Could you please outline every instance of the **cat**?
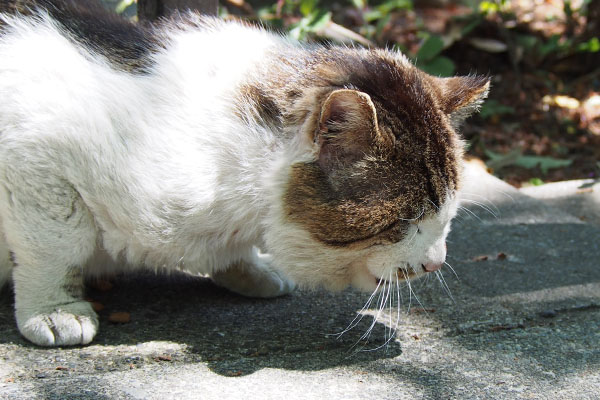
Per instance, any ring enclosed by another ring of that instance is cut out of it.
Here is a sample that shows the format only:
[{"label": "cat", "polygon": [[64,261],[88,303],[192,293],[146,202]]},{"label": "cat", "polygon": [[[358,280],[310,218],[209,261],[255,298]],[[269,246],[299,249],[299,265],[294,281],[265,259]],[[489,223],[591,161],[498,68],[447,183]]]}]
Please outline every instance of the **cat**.
[{"label": "cat", "polygon": [[403,55],[395,51],[300,43],[240,22],[226,22],[189,13],[153,24],[134,24],[105,11],[93,2],[48,0],[4,2],[0,25],[0,276],[14,285],[16,322],[23,337],[42,347],[90,344],[98,330],[98,317],[83,297],[85,277],[138,268],[184,271],[211,276],[216,283],[245,296],[272,297],[289,293],[298,286],[340,290],[350,285],[366,291],[440,270],[446,256],[445,239],[456,211],[464,144],[456,132],[461,122],[478,107],[488,93],[489,78],[480,76],[437,78],[420,71]]}]

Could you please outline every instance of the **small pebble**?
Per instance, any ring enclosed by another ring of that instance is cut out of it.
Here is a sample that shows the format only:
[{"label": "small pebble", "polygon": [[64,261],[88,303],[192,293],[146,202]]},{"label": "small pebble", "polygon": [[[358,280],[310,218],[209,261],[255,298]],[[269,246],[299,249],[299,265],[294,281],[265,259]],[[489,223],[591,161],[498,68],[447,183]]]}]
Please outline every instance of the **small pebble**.
[{"label": "small pebble", "polygon": [[556,310],[545,310],[541,312],[540,311],[540,316],[544,318],[552,318],[557,316],[557,314]]}]

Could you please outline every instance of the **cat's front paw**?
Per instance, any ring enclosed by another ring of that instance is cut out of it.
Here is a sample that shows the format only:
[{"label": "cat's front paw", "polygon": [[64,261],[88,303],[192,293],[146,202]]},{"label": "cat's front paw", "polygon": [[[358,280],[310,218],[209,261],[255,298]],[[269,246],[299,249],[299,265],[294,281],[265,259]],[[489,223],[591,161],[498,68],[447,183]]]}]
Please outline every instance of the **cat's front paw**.
[{"label": "cat's front paw", "polygon": [[215,283],[232,291],[247,297],[266,298],[276,297],[288,294],[294,291],[296,287],[295,283],[289,280],[267,263],[257,259],[255,264],[248,263],[243,261],[231,266],[226,270],[215,273],[212,277]]},{"label": "cat's front paw", "polygon": [[80,301],[58,307],[48,312],[36,313],[28,317],[21,317],[17,316],[17,321],[21,334],[30,341],[41,346],[58,346],[81,345],[90,343],[93,339],[98,329],[98,319],[96,314],[89,303],[84,301]]}]

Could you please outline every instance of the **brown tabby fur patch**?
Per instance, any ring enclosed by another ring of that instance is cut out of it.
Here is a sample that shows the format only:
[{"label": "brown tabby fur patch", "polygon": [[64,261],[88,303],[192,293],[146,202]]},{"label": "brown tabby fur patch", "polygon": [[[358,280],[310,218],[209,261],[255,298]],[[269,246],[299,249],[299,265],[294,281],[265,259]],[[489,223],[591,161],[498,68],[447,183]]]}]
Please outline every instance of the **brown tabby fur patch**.
[{"label": "brown tabby fur patch", "polygon": [[393,144],[386,146],[377,145],[365,146],[363,157],[349,164],[341,160],[334,171],[323,170],[318,161],[293,165],[284,199],[286,216],[290,221],[303,225],[318,241],[335,246],[365,247],[379,243],[393,243],[404,239],[410,221],[435,213],[448,196],[458,189],[460,182],[460,162],[463,151],[461,141],[454,130],[451,120],[452,113],[477,100],[488,87],[487,78],[461,78],[453,82],[428,76],[398,56],[382,50],[320,49],[296,49],[294,54],[285,56],[284,68],[280,62],[273,67],[270,79],[255,84],[262,93],[269,93],[268,101],[258,108],[266,117],[283,116],[283,125],[300,127],[318,143],[319,139],[319,117],[324,100],[336,89],[353,89],[367,94],[375,107],[379,130],[393,136]]}]

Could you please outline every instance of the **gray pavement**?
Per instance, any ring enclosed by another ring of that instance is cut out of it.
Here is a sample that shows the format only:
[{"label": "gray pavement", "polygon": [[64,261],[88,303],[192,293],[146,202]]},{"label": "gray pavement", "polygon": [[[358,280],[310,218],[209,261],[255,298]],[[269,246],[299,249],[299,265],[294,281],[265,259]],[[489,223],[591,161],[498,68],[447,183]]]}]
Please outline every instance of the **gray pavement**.
[{"label": "gray pavement", "polygon": [[[103,304],[100,333],[92,345],[80,348],[46,349],[33,346],[20,337],[14,323],[10,293],[0,295],[0,398],[18,399],[482,399],[600,399],[600,185],[592,181],[573,181],[517,190],[474,167],[469,167],[464,209],[457,218],[448,242],[449,260],[457,275],[446,268],[444,274],[451,296],[435,278],[418,281],[413,286],[418,301],[405,290],[395,338],[385,345],[396,319],[395,310],[383,312],[368,339],[361,339],[377,311],[368,308],[359,324],[339,338],[332,334],[346,328],[369,297],[349,290],[341,293],[301,292],[274,300],[244,299],[216,287],[206,280],[178,276],[160,277],[145,275],[122,279],[110,291],[90,290],[88,297]],[[131,322],[112,325],[107,316],[116,311],[130,312]]]}]

